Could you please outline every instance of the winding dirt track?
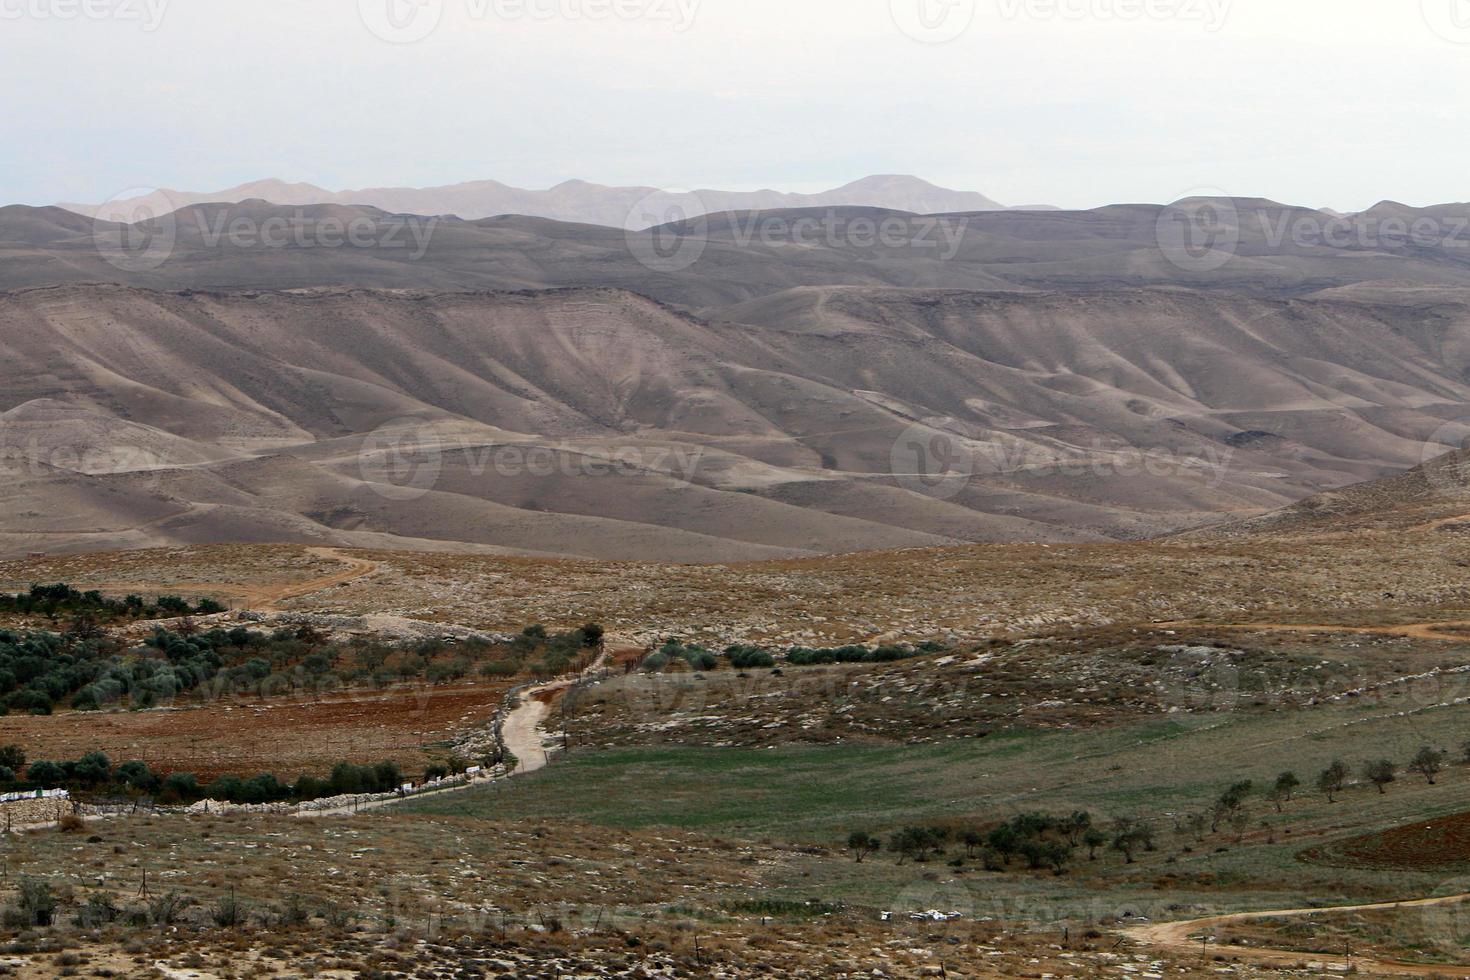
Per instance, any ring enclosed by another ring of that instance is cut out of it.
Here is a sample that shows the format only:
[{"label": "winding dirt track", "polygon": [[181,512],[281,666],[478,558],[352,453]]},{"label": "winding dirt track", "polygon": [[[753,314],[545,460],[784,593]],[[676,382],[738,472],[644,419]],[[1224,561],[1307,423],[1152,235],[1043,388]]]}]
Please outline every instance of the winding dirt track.
[{"label": "winding dirt track", "polygon": [[[1454,904],[1470,901],[1470,893],[1452,896],[1411,901],[1328,908],[1300,909],[1230,914],[1186,921],[1132,927],[1123,931],[1130,938],[1148,945],[1181,953],[1200,953],[1203,947],[1201,938],[1219,927],[1275,918],[1308,918],[1326,914],[1417,909]],[[1336,956],[1270,948],[1229,946],[1227,950],[1230,957],[1262,966],[1288,967],[1309,963],[1313,969],[1341,972],[1351,967],[1361,974],[1392,976],[1417,976],[1470,977],[1470,967],[1416,964],[1356,957]]]},{"label": "winding dirt track", "polygon": [[342,571],[303,582],[273,589],[255,589],[250,597],[254,606],[258,611],[269,612],[277,611],[278,604],[296,598],[339,586],[373,574],[381,568],[381,563],[345,555],[335,548],[313,547],[306,550],[313,555],[346,563],[347,567]]},{"label": "winding dirt track", "polygon": [[402,798],[391,798],[321,810],[297,810],[295,816],[308,819],[349,815],[393,806],[404,799],[421,800],[428,797],[453,794],[484,783],[526,775],[546,767],[551,759],[544,745],[548,737],[541,727],[551,710],[550,696],[598,674],[615,654],[626,651],[607,649],[598,659],[578,675],[559,679],[527,689],[521,693],[517,707],[506,716],[502,729],[502,736],[507,750],[517,761],[515,769],[508,774],[498,777],[486,774],[451,786]]}]

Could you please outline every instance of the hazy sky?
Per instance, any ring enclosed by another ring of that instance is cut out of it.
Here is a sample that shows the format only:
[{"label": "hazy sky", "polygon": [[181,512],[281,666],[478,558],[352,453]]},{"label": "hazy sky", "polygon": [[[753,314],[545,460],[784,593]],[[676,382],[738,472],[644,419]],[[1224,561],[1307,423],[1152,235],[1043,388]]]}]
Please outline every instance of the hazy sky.
[{"label": "hazy sky", "polygon": [[1086,206],[1224,192],[1350,210],[1390,197],[1416,204],[1469,199],[1470,0],[306,0],[0,0],[0,202],[99,201],[136,187],[214,190],[267,175],[343,188],[451,183],[484,177],[539,188],[570,178],[671,187],[823,189],[872,173],[910,173],[1009,202]]}]

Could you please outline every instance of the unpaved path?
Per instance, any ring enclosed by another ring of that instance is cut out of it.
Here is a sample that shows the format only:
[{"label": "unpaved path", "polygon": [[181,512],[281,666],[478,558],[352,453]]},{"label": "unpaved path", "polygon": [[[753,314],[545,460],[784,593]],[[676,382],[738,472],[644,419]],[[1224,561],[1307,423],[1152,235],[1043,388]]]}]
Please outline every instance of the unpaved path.
[{"label": "unpaved path", "polygon": [[1124,930],[1125,936],[1145,944],[1183,954],[1204,952],[1209,956],[1221,951],[1233,958],[1265,966],[1286,967],[1308,963],[1312,969],[1344,973],[1351,967],[1361,974],[1393,976],[1419,976],[1470,977],[1470,967],[1417,964],[1367,958],[1339,956],[1261,947],[1224,947],[1206,946],[1200,939],[1220,927],[1276,918],[1308,918],[1328,914],[1418,909],[1470,901],[1470,893],[1439,898],[1343,907],[1281,910],[1230,914],[1180,922],[1136,926]]},{"label": "unpaved path", "polygon": [[1410,624],[1367,626],[1352,626],[1328,624],[1295,624],[1271,623],[1227,624],[1179,621],[1153,624],[1159,628],[1275,632],[1300,633],[1344,633],[1362,635],[1376,635],[1399,636],[1416,639],[1470,641],[1470,635],[1447,631],[1456,628],[1470,628],[1470,620],[1450,621]]},{"label": "unpaved path", "polygon": [[346,567],[330,574],[299,582],[273,585],[258,585],[240,582],[193,582],[183,585],[161,586],[159,581],[144,582],[121,580],[111,580],[85,586],[109,593],[138,592],[155,592],[162,587],[198,594],[223,594],[238,600],[244,607],[263,612],[279,612],[281,603],[345,584],[375,573],[381,568],[382,563],[343,554],[339,549],[328,547],[310,547],[305,550],[314,556],[342,563]]},{"label": "unpaved path", "polygon": [[506,717],[502,727],[502,736],[507,752],[517,760],[516,768],[504,776],[484,775],[450,786],[401,798],[397,797],[321,810],[297,810],[294,815],[303,818],[333,817],[354,814],[388,807],[408,799],[417,800],[460,792],[484,783],[525,775],[545,768],[551,759],[545,748],[547,736],[542,727],[551,710],[550,702],[556,694],[600,673],[617,654],[642,647],[621,647],[614,649],[608,644],[601,656],[578,675],[563,678],[527,689],[520,694],[517,706]]},{"label": "unpaved path", "polygon": [[338,572],[307,581],[273,589],[256,589],[253,604],[258,611],[267,612],[279,611],[278,605],[283,602],[345,584],[375,573],[381,568],[381,563],[345,555],[339,549],[323,547],[311,547],[306,550],[315,556],[343,562],[347,567]]},{"label": "unpaved path", "polygon": [[512,775],[523,775],[545,768],[550,758],[545,747],[547,736],[541,727],[551,711],[551,702],[555,695],[589,678],[598,676],[613,658],[631,648],[606,645],[601,656],[578,676],[561,679],[529,689],[522,693],[519,704],[506,718],[502,728],[502,736],[506,749],[518,762]]}]

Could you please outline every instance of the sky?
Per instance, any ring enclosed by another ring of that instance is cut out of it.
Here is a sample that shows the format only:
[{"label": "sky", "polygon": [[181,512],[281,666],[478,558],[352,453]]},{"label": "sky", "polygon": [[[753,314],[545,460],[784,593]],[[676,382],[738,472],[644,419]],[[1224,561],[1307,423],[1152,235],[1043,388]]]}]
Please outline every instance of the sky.
[{"label": "sky", "polygon": [[1470,0],[0,0],[0,203],[96,202],[155,186],[207,192],[270,176],[335,189],[446,184],[488,178],[539,189],[573,178],[671,188],[822,190],[874,173],[911,174],[1008,203],[1085,207],[1223,193],[1354,211],[1388,198],[1417,205],[1469,199]]}]

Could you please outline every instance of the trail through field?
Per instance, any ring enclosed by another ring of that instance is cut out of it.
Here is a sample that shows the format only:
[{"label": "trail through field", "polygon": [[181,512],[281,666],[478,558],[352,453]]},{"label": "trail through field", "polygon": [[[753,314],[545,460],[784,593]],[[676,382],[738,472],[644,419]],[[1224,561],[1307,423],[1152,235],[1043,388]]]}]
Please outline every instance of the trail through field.
[{"label": "trail through field", "polygon": [[547,735],[542,726],[551,712],[551,703],[555,695],[599,674],[609,662],[633,647],[612,648],[608,645],[598,659],[579,675],[558,680],[526,690],[521,696],[519,704],[506,718],[502,727],[502,736],[506,749],[518,762],[511,775],[524,775],[545,768],[550,758],[545,747]]},{"label": "trail through field", "polygon": [[1256,964],[1280,967],[1289,967],[1306,963],[1310,969],[1343,973],[1354,968],[1360,975],[1470,977],[1470,967],[1405,963],[1396,961],[1322,954],[1263,947],[1213,947],[1201,940],[1220,927],[1278,918],[1308,918],[1326,914],[1405,910],[1456,904],[1470,901],[1470,893],[1445,897],[1399,902],[1329,908],[1297,909],[1229,914],[1179,922],[1136,926],[1124,930],[1125,935],[1139,942],[1180,953],[1200,952],[1210,957],[1219,952]]},{"label": "trail through field", "polygon": [[348,815],[389,807],[406,799],[418,800],[461,792],[478,785],[528,774],[546,767],[551,759],[545,747],[548,736],[542,727],[551,710],[551,702],[556,694],[598,675],[613,658],[635,647],[605,647],[604,652],[581,673],[528,688],[519,694],[519,703],[505,718],[501,729],[506,751],[518,761],[511,773],[498,777],[487,774],[441,789],[416,794],[410,797],[392,798],[322,810],[298,810],[295,815],[305,818],[315,818]]},{"label": "trail through field", "polygon": [[1329,624],[1300,624],[1266,623],[1228,624],[1179,621],[1153,624],[1160,628],[1217,629],[1221,630],[1302,633],[1345,633],[1361,635],[1375,635],[1398,636],[1416,639],[1461,641],[1470,640],[1470,636],[1446,631],[1453,628],[1470,628],[1470,620],[1394,625],[1366,626],[1352,626]]},{"label": "trail through field", "polygon": [[272,585],[243,583],[199,582],[170,586],[159,581],[143,582],[120,580],[110,580],[86,586],[110,593],[140,592],[149,593],[168,587],[194,594],[220,594],[229,596],[245,607],[261,612],[279,612],[281,603],[355,581],[377,572],[382,563],[343,554],[339,549],[328,547],[310,547],[305,550],[314,556],[342,563],[345,567],[333,573],[298,582]]},{"label": "trail through field", "polygon": [[264,612],[279,611],[278,605],[286,601],[349,583],[375,573],[381,568],[381,563],[342,554],[337,548],[313,547],[306,549],[310,554],[345,563],[347,567],[335,573],[299,583],[272,589],[256,589],[252,597],[256,610]]}]

